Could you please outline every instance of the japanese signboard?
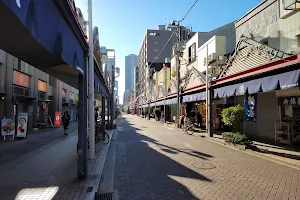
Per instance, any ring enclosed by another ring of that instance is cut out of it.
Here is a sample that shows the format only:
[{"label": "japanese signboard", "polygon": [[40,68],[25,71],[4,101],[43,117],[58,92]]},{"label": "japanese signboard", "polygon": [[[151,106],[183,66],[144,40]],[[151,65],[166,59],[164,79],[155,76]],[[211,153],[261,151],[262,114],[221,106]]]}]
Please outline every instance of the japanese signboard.
[{"label": "japanese signboard", "polygon": [[246,94],[245,97],[246,97],[245,102],[245,114],[246,114],[245,118],[247,121],[251,121],[255,122],[256,121],[257,109],[257,94]]},{"label": "japanese signboard", "polygon": [[18,123],[17,136],[18,137],[26,138],[27,136],[27,129],[28,117],[28,113],[19,113],[18,119]]},{"label": "japanese signboard", "polygon": [[28,87],[29,85],[29,76],[25,74],[21,73],[17,71],[14,71],[14,77],[13,82],[16,86],[17,85],[24,87]]},{"label": "japanese signboard", "polygon": [[1,134],[2,136],[13,135],[15,134],[15,120],[13,119],[2,119],[1,122]]},{"label": "japanese signboard", "polygon": [[43,81],[39,80],[38,81],[38,90],[42,92],[47,92],[47,83]]},{"label": "japanese signboard", "polygon": [[59,112],[55,112],[54,126],[60,126],[61,122],[61,113]]},{"label": "japanese signboard", "polygon": [[290,105],[292,106],[296,106],[296,105],[300,106],[300,96],[288,96],[286,97],[280,97],[278,100],[279,105],[286,106]]}]

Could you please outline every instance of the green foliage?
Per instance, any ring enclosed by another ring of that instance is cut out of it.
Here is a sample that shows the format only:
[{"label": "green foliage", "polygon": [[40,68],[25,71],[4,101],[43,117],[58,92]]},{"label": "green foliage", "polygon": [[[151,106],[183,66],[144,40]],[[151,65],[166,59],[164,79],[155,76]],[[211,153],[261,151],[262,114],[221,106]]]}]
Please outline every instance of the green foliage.
[{"label": "green foliage", "polygon": [[247,138],[247,136],[242,134],[230,132],[224,132],[222,135],[223,138],[226,142],[231,143],[235,145],[239,144],[240,145],[248,145],[252,143],[252,141]]},{"label": "green foliage", "polygon": [[243,123],[245,115],[245,111],[243,107],[239,105],[238,105],[223,109],[222,114],[222,120],[224,123],[226,125],[232,128],[232,131],[236,133],[240,133],[241,134],[243,130]]}]

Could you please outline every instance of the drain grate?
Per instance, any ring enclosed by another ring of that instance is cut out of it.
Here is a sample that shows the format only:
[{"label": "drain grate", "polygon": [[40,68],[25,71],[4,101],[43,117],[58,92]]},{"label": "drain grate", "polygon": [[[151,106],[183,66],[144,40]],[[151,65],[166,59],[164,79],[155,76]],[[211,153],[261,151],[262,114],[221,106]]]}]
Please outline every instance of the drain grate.
[{"label": "drain grate", "polygon": [[113,200],[113,193],[104,193],[102,194],[97,194],[95,200]]}]

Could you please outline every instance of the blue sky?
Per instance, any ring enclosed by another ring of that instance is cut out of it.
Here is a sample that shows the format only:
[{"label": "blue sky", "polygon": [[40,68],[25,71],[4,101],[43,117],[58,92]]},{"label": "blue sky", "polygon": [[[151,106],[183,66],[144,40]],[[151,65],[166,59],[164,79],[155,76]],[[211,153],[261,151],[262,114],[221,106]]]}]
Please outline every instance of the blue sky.
[{"label": "blue sky", "polygon": [[[109,48],[115,49],[116,55],[116,66],[121,68],[121,76],[118,78],[119,82],[119,95],[122,103],[125,84],[125,56],[129,54],[138,54],[143,40],[146,29],[155,29],[157,25],[165,23],[164,15],[167,14],[167,24],[174,20],[179,20],[183,17],[195,0],[93,0],[93,26],[98,26],[99,30],[99,35],[100,45]],[[182,25],[187,26],[192,26],[193,31],[209,31],[236,20],[240,18],[244,15],[263,0],[199,0],[183,22]],[[75,0],[76,6],[81,8],[86,20],[88,19],[87,12],[87,0]]]}]

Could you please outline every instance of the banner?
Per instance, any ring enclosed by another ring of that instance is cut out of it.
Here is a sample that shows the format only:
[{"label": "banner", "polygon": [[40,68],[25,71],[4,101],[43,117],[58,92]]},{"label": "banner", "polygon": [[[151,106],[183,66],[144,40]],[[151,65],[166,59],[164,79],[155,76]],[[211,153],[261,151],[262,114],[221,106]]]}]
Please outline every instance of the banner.
[{"label": "banner", "polygon": [[54,126],[60,126],[61,122],[61,113],[59,112],[55,112]]},{"label": "banner", "polygon": [[246,100],[245,98],[245,114],[246,114],[245,118],[247,121],[251,121],[255,122],[256,121],[257,109],[257,94],[251,94],[251,95],[247,93],[245,95]]},{"label": "banner", "polygon": [[300,96],[287,96],[285,97],[279,97],[278,100],[278,104],[281,106],[289,106],[287,105],[296,106],[296,105],[300,106]]},{"label": "banner", "polygon": [[17,137],[21,137],[26,138],[27,136],[27,129],[28,117],[28,113],[19,113],[18,118],[18,122]]},{"label": "banner", "polygon": [[15,135],[15,120],[13,119],[2,119],[1,122],[1,135],[4,136],[11,135]]}]

